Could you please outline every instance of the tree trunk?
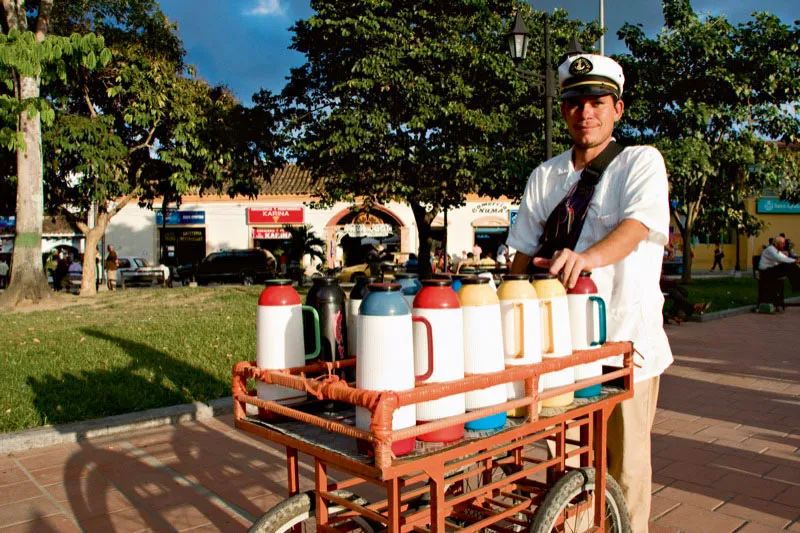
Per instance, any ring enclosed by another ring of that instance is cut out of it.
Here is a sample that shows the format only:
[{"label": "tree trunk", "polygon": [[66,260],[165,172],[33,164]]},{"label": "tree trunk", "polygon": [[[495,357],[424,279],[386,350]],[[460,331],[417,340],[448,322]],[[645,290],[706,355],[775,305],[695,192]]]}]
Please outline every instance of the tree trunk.
[{"label": "tree trunk", "polygon": [[[11,275],[9,287],[0,298],[0,307],[14,307],[23,300],[30,300],[36,302],[51,294],[43,267],[42,251],[43,201],[43,172],[41,146],[41,122],[39,113],[32,117],[23,111],[19,118],[19,129],[23,136],[26,149],[17,151],[17,174],[18,178],[15,235]],[[39,79],[35,77],[20,77],[20,101],[39,97]]]},{"label": "tree trunk", "polygon": [[425,207],[414,201],[410,201],[410,203],[417,227],[419,236],[418,263],[418,271],[420,279],[426,279],[432,277],[432,270],[430,256],[432,242],[431,231],[431,225],[436,215],[436,210],[429,212]]},{"label": "tree trunk", "polygon": [[687,225],[681,232],[683,240],[683,256],[682,260],[683,264],[682,283],[687,283],[691,282],[692,278],[691,270],[693,261],[691,241],[693,228],[692,228]]},{"label": "tree trunk", "polygon": [[98,218],[98,224],[94,227],[84,232],[85,236],[85,249],[82,267],[82,276],[80,294],[81,297],[96,296],[97,285],[96,258],[99,252],[101,259],[101,267],[102,265],[102,251],[98,251],[97,246],[105,232],[108,223],[107,216],[104,215],[102,224]]}]

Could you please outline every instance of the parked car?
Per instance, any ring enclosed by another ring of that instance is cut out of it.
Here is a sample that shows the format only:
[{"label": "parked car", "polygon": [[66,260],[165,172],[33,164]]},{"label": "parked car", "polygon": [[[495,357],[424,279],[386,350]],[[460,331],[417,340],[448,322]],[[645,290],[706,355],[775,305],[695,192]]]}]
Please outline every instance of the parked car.
[{"label": "parked car", "polygon": [[194,280],[202,286],[212,282],[221,283],[240,283],[247,285],[264,282],[268,279],[274,278],[276,271],[276,262],[274,256],[262,249],[248,249],[244,250],[227,250],[208,254],[198,265],[181,265],[176,270],[176,275],[184,285]]},{"label": "parked car", "polygon": [[[373,274],[371,271],[370,265],[366,263],[362,263],[342,268],[335,276],[339,282],[355,282],[357,278],[368,276],[379,276],[380,274]],[[393,274],[401,269],[400,267],[389,261],[380,262],[381,271],[385,279],[388,280],[393,279]]]},{"label": "parked car", "polygon": [[169,269],[163,265],[151,265],[145,258],[137,257],[118,257],[117,284],[122,287],[137,285],[152,285],[159,284],[163,285],[169,278]]}]

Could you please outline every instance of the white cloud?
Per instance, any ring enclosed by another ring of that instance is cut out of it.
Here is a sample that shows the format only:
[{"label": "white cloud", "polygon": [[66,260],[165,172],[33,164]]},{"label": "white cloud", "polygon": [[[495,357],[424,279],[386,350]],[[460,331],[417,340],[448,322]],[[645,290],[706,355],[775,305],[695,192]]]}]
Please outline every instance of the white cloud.
[{"label": "white cloud", "polygon": [[246,15],[264,16],[275,15],[281,15],[284,13],[284,9],[280,4],[280,0],[256,0],[257,4],[253,9],[245,11]]}]

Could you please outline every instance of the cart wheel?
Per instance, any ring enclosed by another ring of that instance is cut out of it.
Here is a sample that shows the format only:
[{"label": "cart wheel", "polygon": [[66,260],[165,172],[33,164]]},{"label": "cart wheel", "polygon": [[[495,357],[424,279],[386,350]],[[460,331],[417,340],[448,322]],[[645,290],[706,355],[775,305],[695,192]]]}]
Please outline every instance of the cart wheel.
[{"label": "cart wheel", "polygon": [[[291,532],[294,526],[300,526],[300,531],[316,531],[315,513],[316,499],[314,491],[309,491],[294,496],[273,507],[251,526],[247,533],[276,533]],[[360,517],[353,517],[346,522],[351,529],[347,531],[370,533],[374,533],[380,529],[372,527],[370,522]],[[344,498],[358,505],[368,505],[366,500],[345,490],[339,490],[332,493],[338,496]],[[329,518],[333,518],[338,513],[345,511],[343,507],[334,505],[328,508]]]},{"label": "cart wheel", "polygon": [[[553,485],[536,511],[530,533],[575,532],[590,531],[593,526],[593,495],[595,488],[595,468],[584,468],[569,472]],[[627,509],[621,489],[616,481],[608,474],[606,480],[606,531],[610,533],[632,533]],[[578,506],[586,506],[586,512],[573,513]]]}]

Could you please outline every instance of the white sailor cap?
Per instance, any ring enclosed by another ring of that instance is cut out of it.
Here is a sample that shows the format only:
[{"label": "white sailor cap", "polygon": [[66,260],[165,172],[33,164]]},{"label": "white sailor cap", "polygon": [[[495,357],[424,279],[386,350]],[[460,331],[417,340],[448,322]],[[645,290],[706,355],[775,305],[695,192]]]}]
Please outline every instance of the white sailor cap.
[{"label": "white sailor cap", "polygon": [[622,94],[624,82],[624,75],[621,66],[614,60],[606,56],[591,54],[579,54],[568,57],[558,68],[560,88],[560,99],[563,100],[571,97],[583,95],[595,95],[600,96],[610,94],[619,99]]}]

